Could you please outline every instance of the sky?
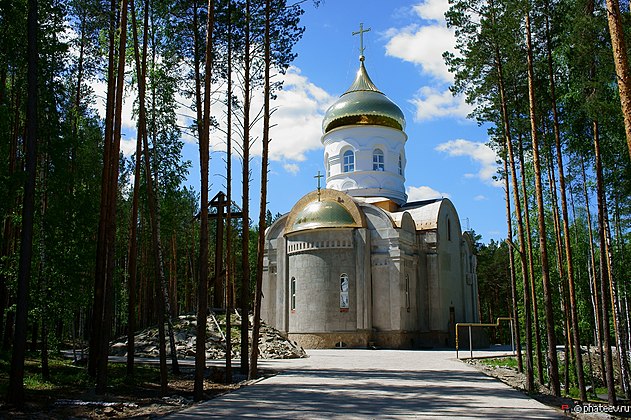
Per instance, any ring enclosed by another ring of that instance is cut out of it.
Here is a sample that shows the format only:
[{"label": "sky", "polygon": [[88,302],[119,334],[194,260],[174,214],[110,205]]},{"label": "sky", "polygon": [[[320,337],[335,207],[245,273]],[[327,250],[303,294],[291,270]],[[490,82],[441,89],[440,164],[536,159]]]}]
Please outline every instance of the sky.
[{"label": "sky", "polygon": [[[294,50],[298,55],[284,78],[284,87],[272,105],[277,108],[272,117],[268,195],[268,207],[273,214],[288,212],[300,198],[317,187],[316,174],[324,171],[321,122],[326,110],[352,83],[359,65],[359,37],[351,35],[362,24],[371,30],[364,34],[366,68],[374,84],[402,109],[405,117],[408,140],[406,146],[407,165],[405,172],[408,201],[445,196],[456,205],[463,229],[473,229],[482,236],[482,242],[504,238],[507,234],[503,187],[493,179],[497,169],[497,155],[485,144],[488,140],[487,130],[465,116],[472,110],[461,97],[454,97],[448,89],[453,79],[442,59],[443,51],[453,51],[455,40],[453,31],[447,28],[443,16],[448,7],[448,0],[423,0],[413,1],[391,0],[323,0],[317,8],[310,1],[303,4],[305,11],[300,23],[307,29]],[[225,191],[225,147],[220,133],[212,133],[210,171],[212,176],[209,196],[214,196],[220,189]],[[260,186],[260,143],[256,143],[252,152],[257,155],[252,163],[251,219],[257,224]],[[184,157],[193,163],[187,182],[199,192],[199,148],[194,139],[185,137]],[[237,171],[233,185],[233,200],[241,206],[241,177]],[[123,140],[122,149],[128,155],[133,151],[133,136],[128,135]],[[240,171],[238,163],[239,157],[234,157],[235,170]]]}]

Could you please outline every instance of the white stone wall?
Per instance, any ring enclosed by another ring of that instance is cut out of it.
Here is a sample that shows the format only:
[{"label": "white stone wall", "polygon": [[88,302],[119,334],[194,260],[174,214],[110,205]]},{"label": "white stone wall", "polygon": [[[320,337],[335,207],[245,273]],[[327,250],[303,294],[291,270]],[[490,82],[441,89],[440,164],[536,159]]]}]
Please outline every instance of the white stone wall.
[{"label": "white stone wall", "polygon": [[[325,148],[325,160],[324,164],[327,175],[326,188],[343,191],[352,196],[367,197],[373,196],[390,198],[400,204],[405,203],[407,199],[405,191],[405,170],[406,160],[404,147],[408,137],[403,131],[388,127],[378,126],[345,126],[330,131],[321,137]],[[354,152],[355,167],[353,172],[343,172],[343,155],[348,149]],[[373,171],[373,152],[378,148],[384,153],[384,171]],[[402,160],[402,174],[399,173],[399,155]]]},{"label": "white stone wall", "polygon": [[[291,235],[287,238],[288,249],[292,250],[288,256],[288,271],[287,276],[289,285],[294,277],[296,281],[296,309],[289,309],[289,332],[294,333],[311,333],[341,331],[355,331],[357,327],[357,287],[356,256],[352,229],[321,229],[319,230],[299,232]],[[342,274],[347,274],[349,281],[349,308],[340,308],[340,280]]]},{"label": "white stone wall", "polygon": [[264,259],[264,266],[262,280],[262,286],[263,298],[261,308],[261,318],[267,323],[283,332],[287,332],[287,316],[286,312],[287,298],[286,281],[285,277],[286,269],[286,257],[285,240],[282,234],[284,230],[287,214],[280,218],[271,226],[266,230],[266,237]]}]

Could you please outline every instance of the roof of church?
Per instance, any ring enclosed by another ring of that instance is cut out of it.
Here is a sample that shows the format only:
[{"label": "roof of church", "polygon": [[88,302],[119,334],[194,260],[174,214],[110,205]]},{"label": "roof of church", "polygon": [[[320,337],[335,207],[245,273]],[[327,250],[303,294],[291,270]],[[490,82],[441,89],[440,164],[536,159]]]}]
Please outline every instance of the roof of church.
[{"label": "roof of church", "polygon": [[328,109],[323,120],[323,132],[326,133],[335,128],[350,125],[379,125],[404,130],[405,126],[405,118],[400,108],[376,87],[368,75],[363,60],[360,59],[360,66],[357,72],[355,80],[345,93]]},{"label": "roof of church", "polygon": [[412,202],[404,204],[396,211],[390,211],[370,203],[363,199],[357,200],[343,192],[331,189],[322,189],[318,191],[314,191],[302,197],[294,206],[283,223],[284,235],[302,231],[323,228],[358,228],[367,226],[364,210],[359,206],[369,206],[377,209],[389,220],[393,227],[402,228],[406,212],[410,218],[408,223],[413,223],[416,231],[437,229],[440,212],[446,206],[455,210],[449,199],[441,198]]},{"label": "roof of church", "polygon": [[446,199],[441,198],[433,199],[407,203],[402,206],[398,212],[389,213],[397,226],[397,227],[401,227],[402,220],[403,216],[406,212],[410,214],[415,224],[416,230],[425,230],[437,228],[438,222],[438,218],[441,207],[444,203]]}]

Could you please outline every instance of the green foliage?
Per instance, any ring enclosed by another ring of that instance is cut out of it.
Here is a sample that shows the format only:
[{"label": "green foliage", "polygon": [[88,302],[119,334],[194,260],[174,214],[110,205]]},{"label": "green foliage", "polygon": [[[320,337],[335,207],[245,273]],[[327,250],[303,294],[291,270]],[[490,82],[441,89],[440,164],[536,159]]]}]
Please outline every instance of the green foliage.
[{"label": "green foliage", "polygon": [[496,367],[503,367],[512,369],[517,370],[517,359],[514,357],[505,357],[501,358],[480,359],[480,363],[484,365]]},{"label": "green foliage", "polygon": [[[38,170],[37,174],[33,260],[29,304],[29,338],[39,350],[42,345],[41,329],[46,325],[48,350],[54,351],[71,343],[81,346],[90,337],[104,154],[104,116],[97,111],[104,100],[99,82],[107,82],[110,14],[109,5],[97,0],[39,0]],[[182,311],[194,311],[197,303],[199,225],[194,216],[200,212],[199,192],[185,185],[192,164],[182,158],[184,136],[198,133],[181,126],[180,106],[190,106],[196,112],[195,82],[190,71],[197,62],[205,72],[202,50],[207,15],[204,2],[158,0],[149,2],[137,0],[133,12],[141,26],[148,6],[149,34],[138,40],[140,47],[147,46],[146,103],[150,166],[156,190],[164,268],[174,315]],[[26,92],[26,0],[17,0],[0,6],[0,124],[0,254],[0,338],[10,344],[10,334],[3,329],[7,312],[14,309],[19,248],[22,186],[24,182],[23,159]],[[139,192],[139,219],[131,221],[132,181],[136,162],[121,153],[117,197],[113,288],[114,304],[113,334],[124,334],[128,324],[130,225],[138,228],[137,302],[131,313],[138,318],[138,329],[156,321],[160,294],[157,285],[150,226],[146,175],[143,161]],[[244,2],[233,1],[233,14],[228,21],[226,0],[217,2],[213,44],[213,81],[220,85],[227,75],[227,25],[234,25],[233,72],[238,73],[243,67]],[[305,29],[298,24],[302,13],[301,5],[275,1],[272,13],[272,59],[274,69],[283,74],[296,56],[293,47]],[[244,94],[261,94],[264,1],[252,1],[251,26],[252,60],[252,92],[241,92],[232,98],[233,106],[242,103]],[[82,367],[58,366],[51,359],[52,380],[45,384],[38,373],[28,372],[26,382],[33,389],[50,389],[56,382],[71,381],[84,385],[88,380]],[[256,273],[256,230],[233,220],[233,259],[240,261],[242,231],[250,228],[250,270]],[[122,52],[134,72],[123,84],[128,95],[137,93],[138,77],[133,60],[132,47]],[[279,77],[272,84],[275,92],[283,86]],[[232,268],[239,285],[240,263]],[[133,46],[132,31],[128,30],[128,46]],[[124,126],[124,137],[134,135]],[[210,259],[215,252],[211,239]],[[220,173],[221,165],[212,168]]]},{"label": "green foliage", "polygon": [[[561,208],[561,174],[557,158],[562,162],[567,199],[569,236],[578,328],[581,343],[594,343],[596,325],[595,312],[601,281],[609,282],[610,278],[601,279],[600,267],[611,266],[611,285],[618,295],[619,314],[611,310],[610,317],[618,316],[616,332],[626,347],[629,282],[625,275],[629,268],[629,260],[631,169],[623,128],[605,6],[603,2],[560,0],[545,1],[541,0],[519,1],[493,0],[462,1],[454,0],[446,14],[447,24],[456,32],[456,52],[445,53],[446,62],[456,77],[451,91],[465,96],[467,102],[475,106],[472,117],[489,126],[490,145],[502,159],[508,159],[507,145],[511,145],[515,154],[514,175],[526,185],[518,187],[525,235],[532,244],[532,254],[527,247],[513,251],[517,279],[534,277],[534,298],[538,305],[538,316],[542,332],[542,346],[547,345],[547,331],[554,332],[560,345],[570,341],[569,261],[566,255]],[[496,243],[478,249],[478,272],[482,318],[486,320],[500,308],[508,311],[513,303],[504,301],[509,293],[507,248],[503,253]],[[537,217],[543,218],[546,234],[550,287],[555,323],[549,323],[543,302],[543,268]],[[605,194],[602,201],[608,206],[600,216],[608,220],[608,227],[598,222],[595,192],[596,181],[594,143],[597,133],[599,144]],[[531,87],[526,76],[526,14],[530,17],[532,36],[533,77]],[[534,200],[538,193],[533,182],[536,169],[540,171],[543,181],[541,196],[543,208],[539,209]],[[609,261],[600,261],[599,228],[610,244],[605,251]],[[539,139],[540,168],[534,168],[533,128]],[[525,309],[518,299],[525,294],[523,282],[517,281],[517,302],[520,319],[524,317]],[[532,256],[532,273],[522,273],[521,256],[529,260]],[[513,236],[518,230],[518,217],[512,214]],[[570,366],[569,381],[577,381],[574,366]],[[510,190],[512,212],[516,209],[514,192]],[[511,240],[518,249],[521,245],[514,236]],[[511,173],[500,173],[497,177],[510,177]],[[557,134],[561,150],[556,148]],[[529,108],[532,99],[534,112]],[[626,11],[623,19],[630,19]]]},{"label": "green foliage", "polygon": [[508,264],[508,247],[506,243],[492,241],[488,244],[479,244],[477,251],[477,263],[478,285],[480,300],[481,322],[495,322],[496,317],[505,316],[510,316],[511,312],[512,302]]}]

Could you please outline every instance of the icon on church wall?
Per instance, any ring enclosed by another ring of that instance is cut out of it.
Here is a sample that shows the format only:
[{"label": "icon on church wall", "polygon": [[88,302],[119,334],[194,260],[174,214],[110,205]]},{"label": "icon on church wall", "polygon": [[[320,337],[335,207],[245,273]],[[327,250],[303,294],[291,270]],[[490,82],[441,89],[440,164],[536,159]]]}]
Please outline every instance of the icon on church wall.
[{"label": "icon on church wall", "polygon": [[340,277],[340,309],[344,310],[348,310],[349,306],[349,278],[347,274],[342,274]]}]

